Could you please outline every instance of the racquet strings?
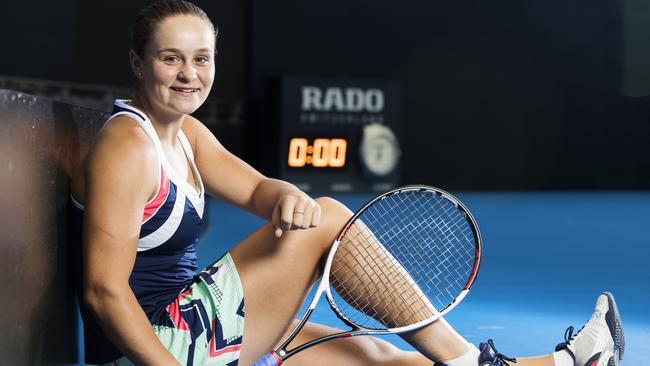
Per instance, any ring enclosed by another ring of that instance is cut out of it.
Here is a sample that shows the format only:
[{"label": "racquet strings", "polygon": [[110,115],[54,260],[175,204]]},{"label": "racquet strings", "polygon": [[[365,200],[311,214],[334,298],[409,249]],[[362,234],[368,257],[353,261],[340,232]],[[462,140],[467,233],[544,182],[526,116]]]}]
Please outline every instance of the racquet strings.
[{"label": "racquet strings", "polygon": [[476,238],[469,219],[456,205],[443,196],[432,191],[422,190],[400,192],[386,196],[367,207],[352,224],[342,238],[332,263],[330,280],[335,311],[347,321],[366,329],[387,329],[407,326],[430,318],[450,305],[464,288],[472,275],[477,253]]}]

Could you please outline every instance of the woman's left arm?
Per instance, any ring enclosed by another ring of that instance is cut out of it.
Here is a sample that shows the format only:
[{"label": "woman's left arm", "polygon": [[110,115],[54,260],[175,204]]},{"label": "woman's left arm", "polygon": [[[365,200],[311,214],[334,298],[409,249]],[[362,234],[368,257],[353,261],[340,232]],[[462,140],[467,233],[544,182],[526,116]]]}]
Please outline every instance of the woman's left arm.
[{"label": "woman's left arm", "polygon": [[205,126],[193,117],[187,116],[183,129],[191,143],[195,156],[195,162],[203,180],[206,191],[209,195],[214,196],[272,222],[277,237],[281,236],[284,231],[289,230],[306,229],[318,226],[320,219],[320,207],[317,202],[293,185],[287,182],[266,177],[227,150]]}]

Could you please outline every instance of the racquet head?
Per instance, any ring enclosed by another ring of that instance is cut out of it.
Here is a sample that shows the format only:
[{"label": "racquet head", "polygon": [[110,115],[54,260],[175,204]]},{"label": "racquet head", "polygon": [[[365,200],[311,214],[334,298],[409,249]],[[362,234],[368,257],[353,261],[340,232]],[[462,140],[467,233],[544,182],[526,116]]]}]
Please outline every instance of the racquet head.
[{"label": "racquet head", "polygon": [[417,329],[436,320],[456,306],[465,296],[475,279],[479,268],[482,250],[481,236],[475,221],[470,212],[457,198],[447,192],[428,186],[406,186],[386,193],[370,201],[351,218],[337,239],[328,256],[323,275],[328,277],[330,285],[325,291],[330,305],[340,319],[355,329],[386,330],[395,333]]}]

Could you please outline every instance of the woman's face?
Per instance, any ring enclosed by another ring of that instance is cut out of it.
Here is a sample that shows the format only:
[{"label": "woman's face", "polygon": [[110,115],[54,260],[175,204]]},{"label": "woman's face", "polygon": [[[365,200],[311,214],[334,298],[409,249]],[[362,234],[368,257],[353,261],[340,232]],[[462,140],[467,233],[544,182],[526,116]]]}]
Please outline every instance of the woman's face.
[{"label": "woman's face", "polygon": [[210,91],[214,77],[215,36],[213,29],[209,23],[199,17],[188,15],[177,15],[162,20],[157,26],[151,40],[144,51],[144,58],[141,63],[141,91],[145,94],[148,101],[156,110],[173,114],[189,114],[195,111],[206,99]]}]

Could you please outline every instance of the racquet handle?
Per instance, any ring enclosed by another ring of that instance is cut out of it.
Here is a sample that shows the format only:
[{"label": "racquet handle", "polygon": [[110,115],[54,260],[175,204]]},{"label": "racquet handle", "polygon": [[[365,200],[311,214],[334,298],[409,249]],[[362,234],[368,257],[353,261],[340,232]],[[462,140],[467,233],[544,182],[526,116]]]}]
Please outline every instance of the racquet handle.
[{"label": "racquet handle", "polygon": [[282,359],[273,351],[265,354],[252,364],[252,366],[280,366],[282,363]]}]

